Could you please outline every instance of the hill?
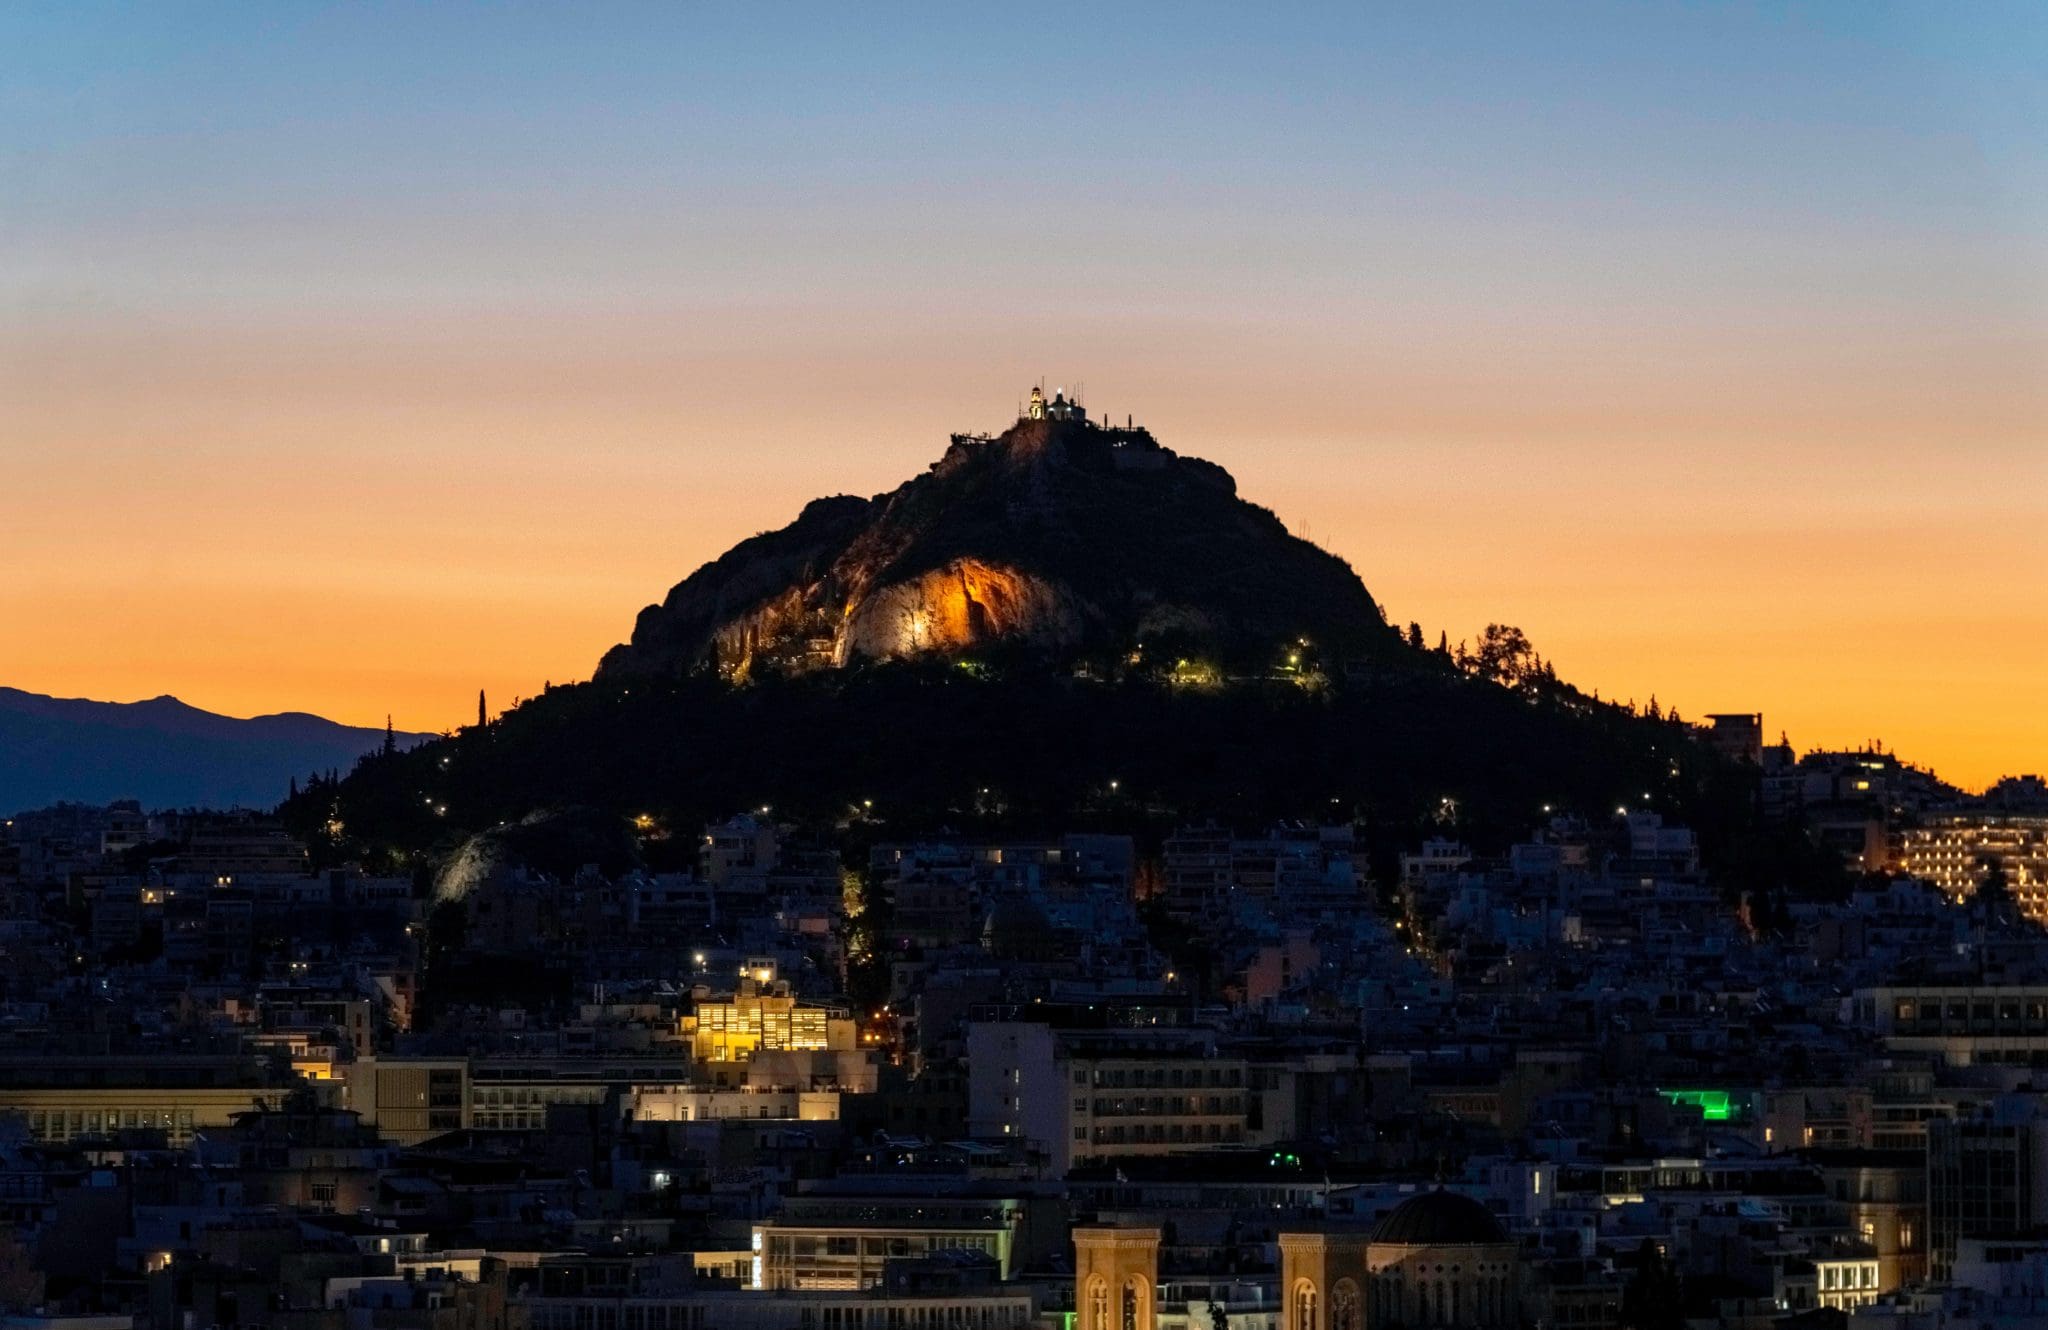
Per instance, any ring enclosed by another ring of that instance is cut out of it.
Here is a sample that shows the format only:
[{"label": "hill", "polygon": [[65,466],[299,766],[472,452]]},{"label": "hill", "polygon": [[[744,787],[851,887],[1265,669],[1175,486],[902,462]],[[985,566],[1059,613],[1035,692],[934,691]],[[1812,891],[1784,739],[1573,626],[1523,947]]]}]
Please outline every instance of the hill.
[{"label": "hill", "polygon": [[[780,817],[897,835],[942,830],[1014,834],[1101,826],[1151,835],[1204,818],[1251,827],[1280,816],[1357,819],[1387,847],[1439,832],[1495,846],[1526,834],[1548,809],[1609,818],[1617,806],[1651,807],[1700,828],[1710,846],[1746,825],[1753,809],[1751,785],[1676,721],[1597,701],[1558,679],[1516,631],[1493,629],[1477,655],[1431,650],[1393,630],[1347,563],[1289,534],[1271,513],[1241,499],[1223,468],[1164,449],[1144,431],[1091,425],[1058,400],[998,437],[958,437],[930,471],[877,498],[820,498],[787,527],[747,540],[679,582],[584,684],[556,687],[492,723],[414,752],[367,759],[348,781],[304,790],[286,815],[328,858],[367,853],[446,859],[473,833],[555,809],[580,809],[641,827],[638,850],[656,864],[689,865],[703,823],[766,805]],[[347,827],[346,840],[319,843],[331,826]]]},{"label": "hill", "polygon": [[788,527],[750,539],[692,574],[640,615],[630,641],[606,654],[599,680],[670,675],[709,665],[731,678],[847,667],[864,661],[1022,651],[1050,658],[1110,658],[1140,648],[1202,657],[1231,668],[1263,668],[1306,638],[1329,660],[1385,658],[1397,641],[1365,587],[1345,561],[1289,534],[1273,513],[1239,498],[1231,475],[1211,462],[1176,455],[1144,430],[1093,424],[1060,397],[997,437],[959,435],[928,472],[875,499],[841,496],[813,501]]},{"label": "hill", "polygon": [[[345,771],[385,741],[383,730],[345,726],[307,713],[285,713],[240,719],[201,710],[167,695],[131,704],[56,698],[0,686],[0,811],[16,811],[66,800],[97,804],[130,797],[150,807],[275,805],[292,778],[330,769]],[[419,743],[433,736],[405,733],[394,737],[404,746]]]}]

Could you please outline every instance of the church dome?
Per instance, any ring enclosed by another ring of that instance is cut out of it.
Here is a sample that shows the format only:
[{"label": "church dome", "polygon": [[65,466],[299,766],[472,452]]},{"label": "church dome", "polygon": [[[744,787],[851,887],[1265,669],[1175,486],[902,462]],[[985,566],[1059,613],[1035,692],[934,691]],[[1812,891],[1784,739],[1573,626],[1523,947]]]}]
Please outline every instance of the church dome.
[{"label": "church dome", "polygon": [[1407,1199],[1379,1221],[1370,1234],[1369,1243],[1404,1246],[1479,1246],[1501,1244],[1510,1240],[1499,1222],[1485,1206],[1470,1197],[1439,1188]]}]

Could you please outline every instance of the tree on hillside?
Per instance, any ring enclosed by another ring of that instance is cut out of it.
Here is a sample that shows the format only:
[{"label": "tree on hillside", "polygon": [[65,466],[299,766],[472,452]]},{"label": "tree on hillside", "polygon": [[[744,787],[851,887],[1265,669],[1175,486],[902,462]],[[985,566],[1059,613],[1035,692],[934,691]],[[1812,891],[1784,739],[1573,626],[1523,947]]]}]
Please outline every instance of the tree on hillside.
[{"label": "tree on hillside", "polygon": [[1489,623],[1483,632],[1476,648],[1465,659],[1466,667],[1479,676],[1506,685],[1514,685],[1538,674],[1540,659],[1525,633],[1515,626]]}]

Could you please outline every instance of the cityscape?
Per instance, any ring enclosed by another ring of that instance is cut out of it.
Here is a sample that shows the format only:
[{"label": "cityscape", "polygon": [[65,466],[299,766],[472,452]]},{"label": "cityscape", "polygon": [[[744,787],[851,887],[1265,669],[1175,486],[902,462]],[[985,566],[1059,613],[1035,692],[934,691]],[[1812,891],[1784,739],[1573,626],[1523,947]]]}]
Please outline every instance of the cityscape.
[{"label": "cityscape", "polygon": [[[988,15],[428,6],[0,12],[0,137],[0,231],[24,261],[0,279],[0,441],[11,585],[0,608],[0,1330],[2048,1330],[2048,473],[2045,16],[2037,9],[1616,7],[1064,13],[1028,41]],[[1554,288],[1606,307],[1615,336],[1534,313]],[[1470,270],[1409,289],[1441,231],[1472,247]],[[1517,194],[1538,237],[1508,239],[1478,180]],[[1402,308],[1413,346],[1349,339]]]}]

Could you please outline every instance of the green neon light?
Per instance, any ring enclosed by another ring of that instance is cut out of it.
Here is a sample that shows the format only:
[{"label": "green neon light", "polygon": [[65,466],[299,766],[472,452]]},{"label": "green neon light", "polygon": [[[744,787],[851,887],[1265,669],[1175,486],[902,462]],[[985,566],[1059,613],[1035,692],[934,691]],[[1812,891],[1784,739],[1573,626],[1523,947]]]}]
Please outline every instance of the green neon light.
[{"label": "green neon light", "polygon": [[1659,1091],[1673,1105],[1689,1105],[1700,1108],[1704,1121],[1728,1121],[1734,1116],[1730,1092],[1723,1090],[1680,1089]]}]

